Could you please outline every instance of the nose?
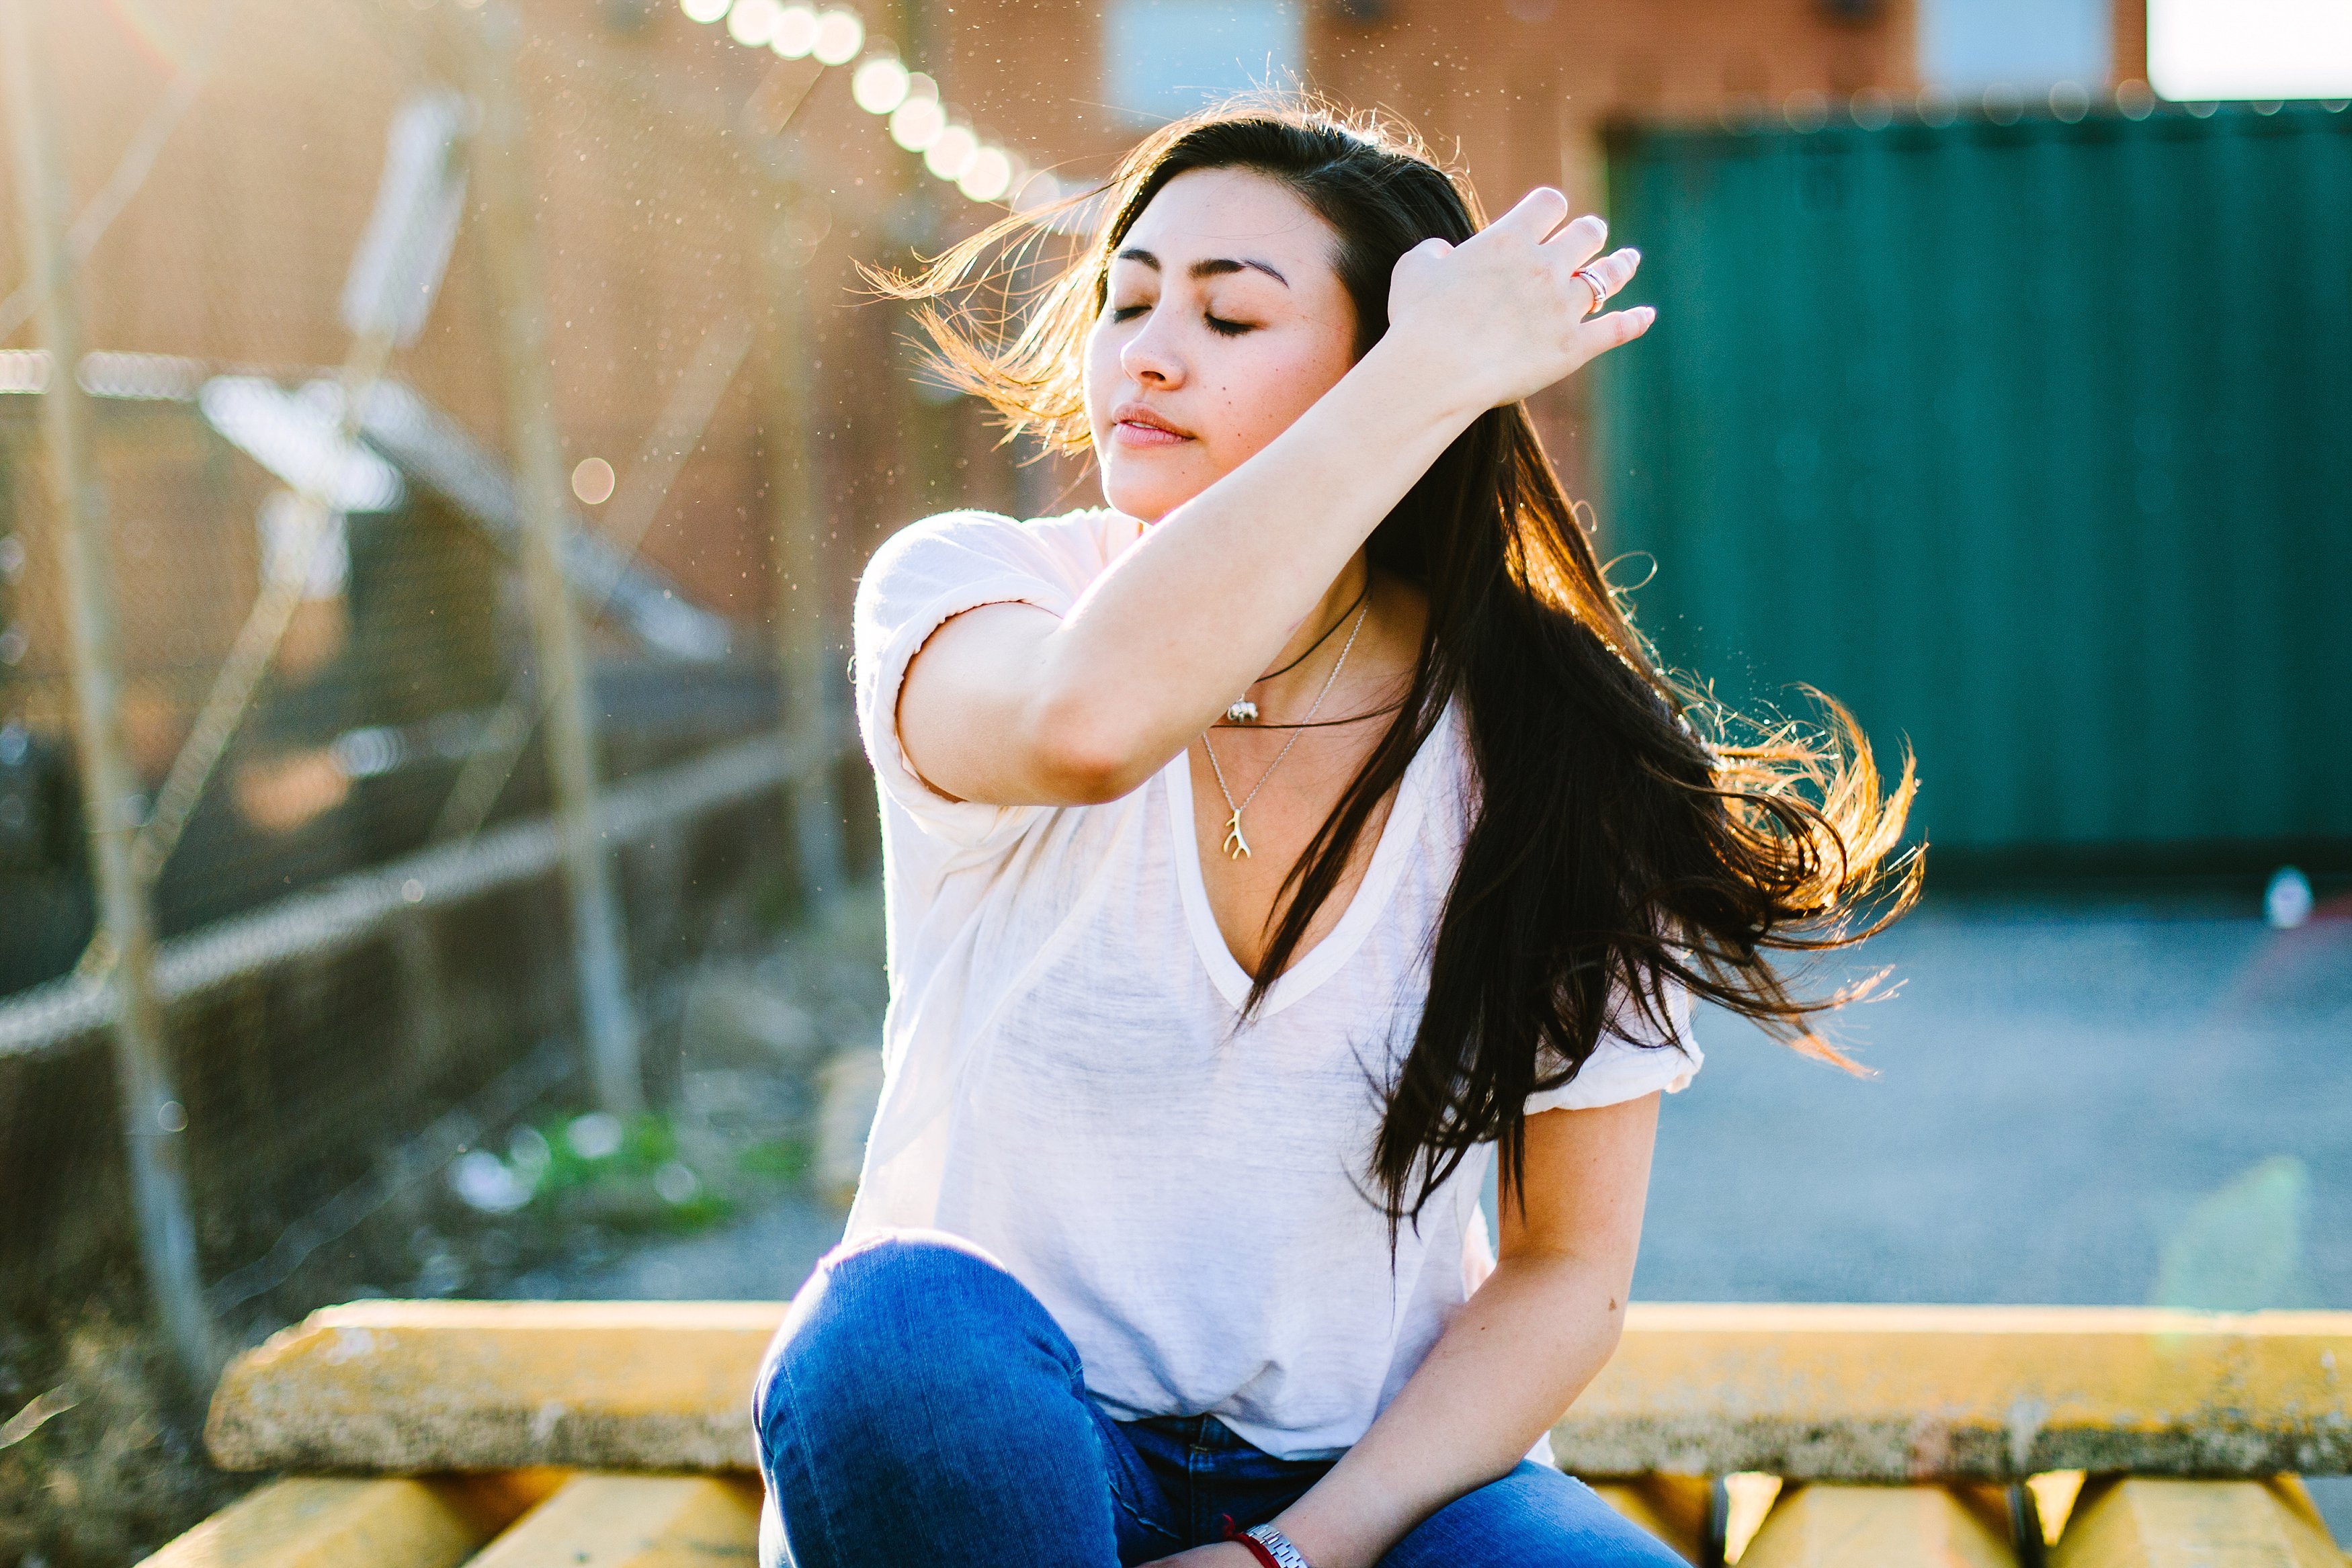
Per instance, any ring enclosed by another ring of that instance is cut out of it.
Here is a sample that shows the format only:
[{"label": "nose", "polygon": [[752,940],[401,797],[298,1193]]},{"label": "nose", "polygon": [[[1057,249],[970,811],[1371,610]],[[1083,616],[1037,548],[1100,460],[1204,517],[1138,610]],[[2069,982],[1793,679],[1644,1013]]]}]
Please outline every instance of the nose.
[{"label": "nose", "polygon": [[1182,382],[1184,364],[1176,346],[1167,313],[1155,308],[1146,318],[1141,329],[1119,349],[1119,365],[1127,376],[1137,384],[1170,388]]}]

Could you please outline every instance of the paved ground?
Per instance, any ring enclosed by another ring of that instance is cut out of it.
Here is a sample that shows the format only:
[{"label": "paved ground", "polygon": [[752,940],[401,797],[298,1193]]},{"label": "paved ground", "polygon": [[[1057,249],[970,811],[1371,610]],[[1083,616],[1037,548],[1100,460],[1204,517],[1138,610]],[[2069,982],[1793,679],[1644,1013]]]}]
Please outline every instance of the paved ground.
[{"label": "paved ground", "polygon": [[1879,1075],[1863,1082],[1796,1057],[1727,1019],[1701,1029],[1708,1066],[1664,1114],[1637,1293],[1648,1299],[2067,1302],[2352,1308],[2352,918],[2272,933],[2247,911],[2179,903],[2150,905],[1964,903],[1930,906],[1867,949],[1903,979],[1895,997],[1855,1009],[1841,1031]]},{"label": "paved ground", "polygon": [[[1854,1010],[1838,1032],[1877,1072],[1863,1081],[1801,1059],[1727,1018],[1701,1021],[1707,1067],[1664,1114],[1637,1292],[1651,1300],[2063,1302],[2352,1308],[2352,918],[2322,918],[2295,932],[2270,932],[2250,909],[2200,902],[2021,902],[1977,899],[1935,903],[1867,950],[1869,965],[1893,965],[1903,984],[1894,998]],[[618,1296],[782,1296],[839,1230],[833,1213],[807,1205],[768,1213],[730,1232],[649,1250],[566,1289]],[[2338,1537],[2352,1541],[2352,1483],[2321,1489]]]}]

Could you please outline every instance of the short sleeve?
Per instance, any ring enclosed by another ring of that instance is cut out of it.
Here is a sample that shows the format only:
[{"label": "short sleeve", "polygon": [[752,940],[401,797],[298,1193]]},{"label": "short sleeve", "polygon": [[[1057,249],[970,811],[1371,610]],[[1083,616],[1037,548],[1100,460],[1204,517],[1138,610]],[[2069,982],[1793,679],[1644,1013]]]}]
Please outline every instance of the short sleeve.
[{"label": "short sleeve", "polygon": [[1527,1115],[1555,1109],[1590,1109],[1629,1102],[1656,1092],[1676,1093],[1688,1085],[1705,1060],[1692,1034],[1688,995],[1683,988],[1668,981],[1665,995],[1674,1031],[1669,1039],[1636,1009],[1625,1009],[1619,1017],[1626,1037],[1606,1033],[1574,1078],[1562,1086],[1530,1095],[1524,1104]]},{"label": "short sleeve", "polygon": [[855,708],[863,746],[886,799],[902,808],[922,831],[961,847],[976,846],[1013,831],[1041,808],[1011,808],[951,800],[921,779],[905,753],[897,727],[897,707],[907,669],[930,635],[951,617],[990,603],[1024,602],[1062,616],[1104,564],[1099,530],[1086,514],[1025,524],[1000,515],[967,511],[940,514],[901,530],[878,549],[859,584],[852,625]]}]

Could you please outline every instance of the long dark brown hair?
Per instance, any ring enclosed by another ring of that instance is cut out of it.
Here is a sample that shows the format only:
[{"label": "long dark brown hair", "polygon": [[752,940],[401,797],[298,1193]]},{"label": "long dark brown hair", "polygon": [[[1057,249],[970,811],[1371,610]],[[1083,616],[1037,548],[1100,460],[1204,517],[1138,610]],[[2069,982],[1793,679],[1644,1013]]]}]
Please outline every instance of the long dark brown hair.
[{"label": "long dark brown hair", "polygon": [[[1472,822],[1433,947],[1428,996],[1411,1046],[1391,1082],[1369,1173],[1394,1225],[1412,1219],[1477,1143],[1497,1141],[1506,1193],[1521,1194],[1527,1096],[1571,1081],[1603,1037],[1675,1040],[1666,998],[1671,983],[1752,1019],[1797,1048],[1852,1066],[1809,1023],[1865,986],[1808,998],[1794,994],[1768,955],[1840,947],[1880,930],[1917,897],[1920,854],[1897,848],[1916,783],[1909,756],[1886,792],[1866,741],[1843,708],[1819,694],[1820,723],[1743,720],[1661,669],[1604,570],[1523,405],[1478,416],[1369,537],[1370,559],[1419,586],[1430,607],[1425,635],[1403,704],[1285,881],[1245,1017],[1287,966],[1373,818],[1452,701],[1464,711],[1477,784]],[[919,303],[939,376],[992,402],[1009,428],[1066,453],[1088,450],[1081,369],[1085,339],[1104,305],[1109,260],[1152,197],[1177,175],[1202,169],[1245,170],[1282,183],[1326,222],[1337,238],[1337,272],[1357,311],[1359,353],[1385,333],[1391,272],[1402,255],[1432,235],[1460,244],[1484,225],[1473,193],[1406,132],[1296,99],[1259,99],[1196,113],[1152,134],[1098,191],[996,224],[949,250],[917,277],[878,276],[886,293]],[[1048,265],[1055,235],[1089,234],[1058,267]]]}]

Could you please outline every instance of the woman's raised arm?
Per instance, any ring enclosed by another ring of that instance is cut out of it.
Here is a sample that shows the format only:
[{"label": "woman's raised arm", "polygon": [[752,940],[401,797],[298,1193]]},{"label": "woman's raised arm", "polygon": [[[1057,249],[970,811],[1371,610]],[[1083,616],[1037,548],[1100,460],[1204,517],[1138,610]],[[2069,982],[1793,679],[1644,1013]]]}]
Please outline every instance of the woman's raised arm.
[{"label": "woman's raised arm", "polygon": [[1092,803],[1125,795],[1178,754],[1276,658],[1379,523],[1478,414],[1538,392],[1647,329],[1649,309],[1590,316],[1599,300],[1577,270],[1590,264],[1612,293],[1629,278],[1639,258],[1627,250],[1593,262],[1607,231],[1597,217],[1560,225],[1569,207],[1561,193],[1545,188],[1459,247],[1433,239],[1407,253],[1393,269],[1386,335],[1283,431],[1161,517],[1097,580],[1065,617],[1019,603],[984,606],[945,622],[910,665],[898,706],[900,739],[919,773],[956,798],[1003,805]]}]

